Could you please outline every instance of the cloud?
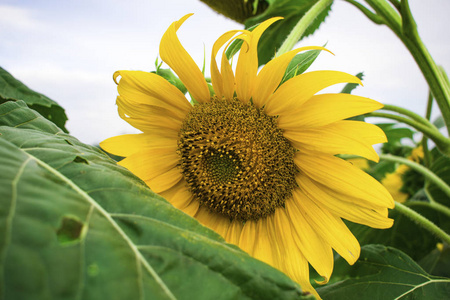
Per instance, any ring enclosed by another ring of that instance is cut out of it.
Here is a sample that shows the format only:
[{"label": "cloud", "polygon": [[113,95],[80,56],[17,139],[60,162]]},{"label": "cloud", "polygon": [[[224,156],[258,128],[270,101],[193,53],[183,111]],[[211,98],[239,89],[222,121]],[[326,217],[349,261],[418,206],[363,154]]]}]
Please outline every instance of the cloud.
[{"label": "cloud", "polygon": [[28,30],[34,31],[43,29],[45,26],[40,22],[33,17],[33,10],[15,6],[7,5],[0,5],[0,15],[2,16],[0,19],[0,31],[11,30],[30,31]]}]

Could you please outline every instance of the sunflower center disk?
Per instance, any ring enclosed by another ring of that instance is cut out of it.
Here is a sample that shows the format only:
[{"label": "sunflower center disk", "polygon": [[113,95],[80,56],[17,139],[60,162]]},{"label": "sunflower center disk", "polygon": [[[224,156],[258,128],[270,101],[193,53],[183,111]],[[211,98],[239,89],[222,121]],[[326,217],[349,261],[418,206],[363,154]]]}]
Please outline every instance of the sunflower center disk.
[{"label": "sunflower center disk", "polygon": [[221,214],[230,218],[244,221],[249,220],[255,220],[266,217],[274,212],[277,207],[284,207],[286,199],[292,196],[292,190],[296,187],[295,176],[298,172],[294,162],[295,149],[283,135],[281,130],[276,126],[276,117],[267,116],[262,110],[250,104],[243,104],[238,99],[228,100],[221,100],[214,98],[210,102],[196,105],[191,110],[184,121],[179,135],[178,150],[183,175],[192,193],[200,203],[211,211]]}]

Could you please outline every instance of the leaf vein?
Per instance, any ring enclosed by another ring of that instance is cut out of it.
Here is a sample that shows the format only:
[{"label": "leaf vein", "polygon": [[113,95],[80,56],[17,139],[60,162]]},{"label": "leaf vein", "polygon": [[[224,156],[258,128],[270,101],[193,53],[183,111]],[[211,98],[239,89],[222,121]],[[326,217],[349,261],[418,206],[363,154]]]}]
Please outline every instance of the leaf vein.
[{"label": "leaf vein", "polygon": [[[26,166],[32,159],[29,158],[23,162],[19,169],[17,174],[14,178],[11,184],[11,203],[6,221],[6,228],[4,240],[5,242],[4,246],[4,250],[2,260],[2,265],[5,260],[7,255],[7,248],[11,242],[13,217],[14,218],[16,212],[17,194],[17,185],[23,173]],[[5,272],[6,269],[3,265],[3,273],[1,277],[2,282],[1,286],[6,286],[4,281],[6,276]],[[3,297],[5,292],[2,288],[3,292]]]},{"label": "leaf vein", "polygon": [[[69,186],[79,194],[100,212],[100,213],[112,226],[125,241],[128,245],[135,255],[140,261],[146,269],[159,285],[164,292],[165,292],[169,299],[176,300],[175,296],[171,292],[162,280],[155,271],[148,263],[130,239],[120,227],[113,219],[108,212],[104,210],[101,206],[84,191],[81,189],[69,179],[44,162],[33,156],[27,153],[27,155],[36,161],[40,165],[62,180],[66,182]],[[141,282],[143,279],[141,276],[140,278]]]}]

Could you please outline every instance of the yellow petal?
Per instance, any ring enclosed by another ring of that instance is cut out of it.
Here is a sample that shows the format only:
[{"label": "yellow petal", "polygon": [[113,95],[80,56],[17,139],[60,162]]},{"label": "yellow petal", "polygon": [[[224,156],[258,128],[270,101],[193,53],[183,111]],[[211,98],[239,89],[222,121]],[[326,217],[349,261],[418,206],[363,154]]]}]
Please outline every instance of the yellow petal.
[{"label": "yellow petal", "polygon": [[273,224],[276,229],[272,238],[272,243],[278,246],[279,258],[275,267],[286,273],[289,277],[300,284],[303,290],[311,293],[315,295],[318,300],[320,297],[311,285],[309,279],[309,267],[307,259],[304,256],[294,239],[295,234],[292,230],[288,217],[285,213],[283,208],[276,209],[274,216],[270,216],[270,220],[269,224]]},{"label": "yellow petal", "polygon": [[295,156],[294,160],[296,164],[305,175],[337,192],[350,195],[352,197],[357,198],[375,205],[390,208],[394,208],[394,202],[391,196],[388,192],[379,182],[363,171],[357,168],[350,163],[337,157],[313,152],[309,153],[298,151]]},{"label": "yellow petal", "polygon": [[[327,283],[332,273],[334,261],[332,250],[328,243],[321,238],[298,210],[297,208],[291,210],[291,206],[287,204],[286,208],[287,216],[281,219],[286,221],[286,223],[283,228],[287,227],[290,224],[292,228],[292,237],[285,237],[293,240],[304,256],[312,266],[324,279],[323,283]],[[294,198],[286,200],[286,203],[294,201],[302,201],[302,199]],[[298,194],[294,195],[298,197]]]},{"label": "yellow petal", "polygon": [[169,189],[160,193],[161,196],[171,203],[172,203],[173,199],[180,189],[185,189],[187,184],[185,180],[181,180],[175,185]]},{"label": "yellow petal", "polygon": [[240,51],[236,68],[236,88],[237,98],[244,103],[248,102],[252,95],[258,68],[258,61],[257,48],[259,39],[263,33],[270,25],[283,18],[279,17],[276,17],[266,20],[259,25],[249,34],[250,38],[247,45],[244,41]]},{"label": "yellow petal", "polygon": [[118,156],[127,157],[144,149],[153,148],[161,148],[168,152],[176,152],[177,147],[177,143],[175,139],[160,138],[146,134],[127,134],[125,135],[117,136],[109,138],[105,140],[100,143],[100,147],[106,151],[110,153]]},{"label": "yellow petal", "polygon": [[193,14],[187,14],[178,21],[173,22],[162,37],[159,50],[161,59],[169,65],[179,77],[195,100],[201,103],[208,101],[210,99],[210,95],[208,87],[204,77],[202,73],[191,57],[181,44],[177,36],[176,32],[186,19],[190,17]]},{"label": "yellow petal", "polygon": [[116,102],[118,106],[118,112],[120,117],[134,127],[144,132],[150,132],[156,128],[163,130],[174,131],[174,133],[178,133],[182,123],[182,119],[168,115],[167,110],[154,106],[138,105],[133,101],[123,96],[118,96]]},{"label": "yellow petal", "polygon": [[207,208],[200,206],[195,216],[196,219],[205,226],[206,226],[213,230],[219,234],[223,237],[225,237],[228,230],[231,225],[231,223],[229,219],[216,213],[210,212]]},{"label": "yellow petal", "polygon": [[[243,31],[239,30],[233,30],[227,32],[217,39],[213,46],[211,57],[211,80],[215,93],[217,97],[221,98],[225,96],[224,85],[224,79],[222,75],[219,71],[216,60],[216,56],[220,48],[226,43],[237,33]],[[225,54],[225,49],[222,58],[222,73],[227,72],[232,69],[229,64]],[[229,67],[228,69],[227,64]],[[234,75],[233,80],[234,82]]]},{"label": "yellow petal", "polygon": [[236,87],[235,78],[231,65],[227,60],[225,50],[222,56],[221,67],[223,83],[223,96],[227,99],[233,99]]},{"label": "yellow petal", "polygon": [[360,79],[355,76],[343,72],[333,71],[313,71],[296,76],[290,79],[280,86],[271,97],[269,97],[265,107],[267,114],[272,115],[293,114],[298,112],[303,104],[319,91],[327,87],[335,84],[348,82],[351,83],[361,83]]},{"label": "yellow petal", "polygon": [[325,48],[316,46],[312,46],[308,47],[304,47],[293,50],[290,51],[269,61],[260,71],[256,78],[255,84],[254,91],[252,96],[253,102],[257,107],[262,107],[265,103],[268,98],[276,89],[283,78],[285,73],[286,69],[291,61],[298,52],[309,50],[324,50],[332,53]]},{"label": "yellow petal", "polygon": [[366,225],[375,228],[390,228],[393,224],[393,220],[388,218],[388,212],[387,208],[380,207],[356,198],[351,197],[347,194],[343,194],[339,193],[334,190],[327,187],[312,180],[305,175],[301,173],[295,178],[301,190],[311,199],[317,203],[319,203],[335,215],[336,215],[353,222]]},{"label": "yellow petal", "polygon": [[255,246],[253,250],[253,255],[254,257],[283,271],[281,264],[282,257],[279,249],[279,245],[275,242],[276,234],[280,233],[276,228],[274,222],[273,217],[270,216],[265,218],[261,219],[256,222],[256,235],[254,238],[255,242]]},{"label": "yellow petal", "polygon": [[239,245],[240,236],[244,225],[242,221],[234,220],[233,219],[225,237],[225,240],[229,243],[236,245]]},{"label": "yellow petal", "polygon": [[173,206],[181,210],[187,214],[193,217],[197,213],[199,206],[199,202],[196,200],[194,198],[187,187],[187,184],[185,180],[180,180],[178,183],[169,189],[160,193],[160,195],[170,202]]},{"label": "yellow petal", "polygon": [[168,189],[175,185],[182,177],[181,171],[177,166],[179,158],[175,151],[173,152],[169,151],[165,151],[159,148],[154,149],[146,149],[132,155],[124,159],[118,163],[129,170],[134,174],[147,183],[147,184],[154,192],[158,193]]},{"label": "yellow petal", "polygon": [[311,97],[307,102],[302,105],[302,109],[295,114],[283,114],[279,116],[278,123],[281,128],[289,129],[319,126],[323,126],[341,120],[374,111],[383,107],[381,103],[371,99],[348,94],[319,94]]},{"label": "yellow petal", "polygon": [[182,175],[178,167],[174,167],[166,172],[157,176],[151,178],[150,180],[146,181],[147,185],[151,188],[150,189],[156,193],[160,193],[164,191],[169,189],[175,185],[181,180],[183,179]]},{"label": "yellow petal", "polygon": [[[380,161],[378,155],[372,146],[373,142],[378,143],[382,143],[387,141],[385,134],[380,128],[375,125],[363,122],[345,120],[336,122],[320,127],[315,127],[303,130],[287,130],[283,133],[285,137],[292,141],[293,145],[299,149],[305,149],[334,155],[337,154],[352,154],[361,156],[376,162]],[[281,125],[280,128],[285,129]]]},{"label": "yellow petal", "polygon": [[401,189],[402,188],[404,184],[401,172],[395,171],[397,172],[387,174],[381,181],[381,182],[386,188],[392,196],[393,197],[395,201],[402,203],[406,201],[409,197],[409,194],[402,192]]},{"label": "yellow petal", "polygon": [[133,106],[145,106],[147,110],[156,107],[162,108],[179,118],[183,119],[187,113],[191,108],[190,104],[183,94],[176,87],[160,76],[153,73],[138,71],[116,71],[113,77],[115,82],[120,75],[120,80],[118,83],[118,90],[119,94],[129,100]]},{"label": "yellow petal", "polygon": [[195,199],[193,195],[191,194],[189,190],[185,189],[180,189],[175,195],[172,199],[171,203],[177,208],[181,210],[187,214],[193,217],[198,211],[199,207],[199,201]]},{"label": "yellow petal", "polygon": [[349,264],[353,264],[358,258],[360,254],[360,246],[357,240],[339,217],[333,215],[317,203],[310,200],[300,189],[296,189],[294,192],[296,198],[301,199],[301,201],[294,201],[286,202],[286,206],[289,211],[294,210],[297,214],[301,213],[305,219],[323,239],[343,257]]},{"label": "yellow petal", "polygon": [[253,255],[255,248],[256,244],[255,239],[256,241],[256,221],[248,220],[250,221],[245,222],[245,223],[242,230],[239,241],[239,247],[243,250],[251,255]]}]

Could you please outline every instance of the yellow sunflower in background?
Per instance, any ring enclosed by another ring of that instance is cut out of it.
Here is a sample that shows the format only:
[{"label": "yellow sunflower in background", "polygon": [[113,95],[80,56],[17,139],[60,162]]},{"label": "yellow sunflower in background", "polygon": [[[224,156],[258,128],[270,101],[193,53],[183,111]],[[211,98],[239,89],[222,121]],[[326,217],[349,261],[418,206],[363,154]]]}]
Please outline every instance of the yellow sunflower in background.
[{"label": "yellow sunflower in background", "polygon": [[[355,76],[335,71],[317,71],[298,75],[279,86],[289,62],[299,51],[324,48],[318,47],[306,47],[290,51],[270,61],[258,72],[257,44],[263,32],[279,18],[272,18],[262,23],[252,31],[238,30],[226,32],[213,45],[211,61],[211,78],[215,95],[211,95],[203,74],[181,44],[175,33],[190,14],[171,24],[161,39],[160,56],[177,74],[197,103],[193,106],[177,88],[158,75],[139,71],[117,71],[114,75],[115,81],[119,76],[117,103],[120,117],[144,133],[111,137],[100,144],[102,148],[113,154],[127,157],[118,163],[127,168],[147,183],[150,188],[164,197],[175,206],[223,236],[227,242],[235,244],[253,256],[283,271],[300,284],[303,289],[318,296],[309,281],[309,263],[327,282],[333,270],[333,248],[352,265],[358,258],[361,246],[340,218],[377,228],[389,228],[394,222],[387,217],[388,209],[395,207],[392,198],[381,184],[358,168],[334,155],[339,154],[355,154],[375,161],[379,159],[371,144],[386,142],[384,132],[375,125],[344,119],[381,108],[381,104],[373,100],[348,94],[316,94],[323,89],[337,83],[361,83]],[[243,41],[234,72],[224,53],[229,44],[237,38]],[[219,70],[215,56],[224,47]]]},{"label": "yellow sunflower in background", "polygon": [[[386,188],[392,196],[394,200],[398,202],[403,203],[411,197],[413,193],[409,193],[415,190],[415,192],[423,186],[423,179],[422,175],[416,172],[412,171],[410,167],[403,164],[400,164],[395,170],[394,172],[386,174],[386,176],[380,181]],[[424,155],[423,147],[421,145],[413,149],[407,159],[420,164],[423,159]],[[408,186],[409,190],[404,189],[405,186]]]}]

